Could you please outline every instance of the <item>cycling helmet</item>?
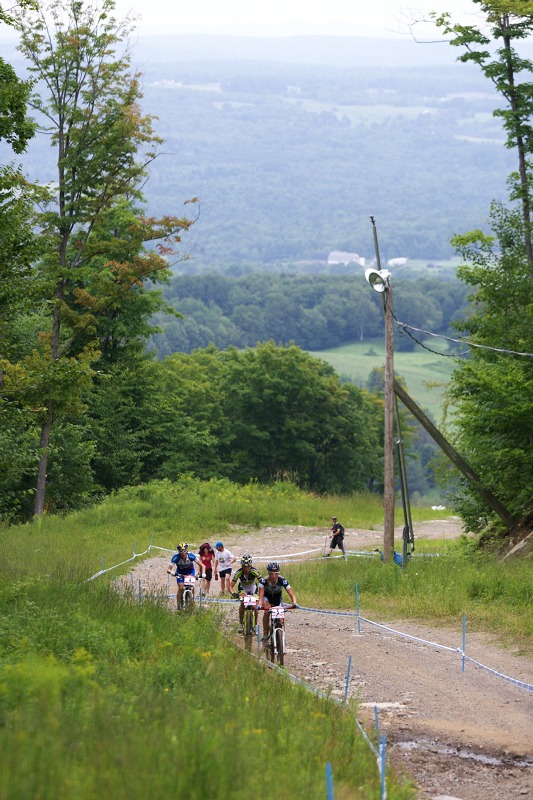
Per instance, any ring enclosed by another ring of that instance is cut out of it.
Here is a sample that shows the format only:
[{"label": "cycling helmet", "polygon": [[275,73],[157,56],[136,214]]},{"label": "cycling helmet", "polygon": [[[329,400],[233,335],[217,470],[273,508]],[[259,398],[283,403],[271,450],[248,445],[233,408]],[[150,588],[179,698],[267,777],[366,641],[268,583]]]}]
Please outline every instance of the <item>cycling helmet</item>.
[{"label": "cycling helmet", "polygon": [[270,573],[278,572],[280,571],[280,567],[278,563],[276,562],[269,562],[267,566],[267,571]]},{"label": "cycling helmet", "polygon": [[240,562],[242,567],[247,566],[252,566],[253,562],[252,556],[248,554],[244,554],[241,558]]},{"label": "cycling helmet", "polygon": [[177,550],[187,550],[188,548],[188,543],[182,542],[177,545]]}]

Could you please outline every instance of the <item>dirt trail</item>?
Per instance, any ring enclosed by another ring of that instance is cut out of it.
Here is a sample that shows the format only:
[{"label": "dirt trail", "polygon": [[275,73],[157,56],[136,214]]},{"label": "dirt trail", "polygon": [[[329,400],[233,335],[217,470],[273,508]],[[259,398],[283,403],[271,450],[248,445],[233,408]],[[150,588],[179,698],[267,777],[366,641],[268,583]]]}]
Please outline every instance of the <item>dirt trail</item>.
[{"label": "dirt trail", "polygon": [[[467,662],[462,673],[460,655],[362,623],[359,635],[356,619],[298,611],[287,622],[288,651],[285,663],[289,671],[307,682],[340,698],[344,697],[348,660],[351,655],[349,696],[361,700],[360,720],[370,729],[374,724],[374,706],[378,704],[380,731],[387,734],[388,751],[398,768],[406,770],[417,783],[419,800],[505,800],[512,798],[533,799],[533,694]],[[249,551],[257,558],[275,557],[324,547],[325,529],[290,526],[224,535],[224,543],[236,556]],[[500,673],[533,684],[533,661],[510,650],[501,648],[492,635],[468,633],[466,654]],[[420,639],[454,648],[461,647],[461,623],[453,630],[391,619],[383,624]],[[166,557],[160,556],[134,566],[134,576],[146,591],[167,586]],[[440,520],[416,525],[417,538],[456,538],[461,532],[460,520]],[[345,543],[348,550],[377,548],[383,541],[383,532],[347,529]],[[218,596],[218,584],[213,583],[214,598]],[[345,563],[339,559],[338,565],[341,570]],[[236,619],[236,610],[228,612]]]}]

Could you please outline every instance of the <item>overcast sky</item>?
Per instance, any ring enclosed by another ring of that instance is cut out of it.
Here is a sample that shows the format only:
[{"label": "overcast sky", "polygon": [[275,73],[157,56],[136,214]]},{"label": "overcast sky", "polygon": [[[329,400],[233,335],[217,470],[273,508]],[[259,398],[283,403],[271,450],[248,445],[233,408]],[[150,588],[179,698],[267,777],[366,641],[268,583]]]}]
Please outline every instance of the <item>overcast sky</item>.
[{"label": "overcast sky", "polygon": [[[409,22],[433,11],[448,11],[463,21],[477,9],[471,0],[363,0],[117,0],[117,10],[121,17],[130,10],[140,17],[136,28],[139,34],[168,33],[186,34],[195,33],[254,36],[330,35],[339,36],[409,36]],[[417,25],[415,30],[418,37],[431,35],[430,28]]]}]

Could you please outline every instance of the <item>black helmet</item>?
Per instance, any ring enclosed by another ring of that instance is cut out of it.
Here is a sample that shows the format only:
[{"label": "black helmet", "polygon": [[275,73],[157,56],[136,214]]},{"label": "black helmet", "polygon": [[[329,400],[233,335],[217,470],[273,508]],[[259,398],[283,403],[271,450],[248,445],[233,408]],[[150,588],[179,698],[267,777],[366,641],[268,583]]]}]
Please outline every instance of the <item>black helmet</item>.
[{"label": "black helmet", "polygon": [[249,554],[244,554],[241,558],[240,562],[242,567],[247,566],[252,566],[253,562],[252,556]]},{"label": "black helmet", "polygon": [[267,571],[270,573],[278,572],[280,571],[280,567],[278,562],[271,562],[267,564]]}]

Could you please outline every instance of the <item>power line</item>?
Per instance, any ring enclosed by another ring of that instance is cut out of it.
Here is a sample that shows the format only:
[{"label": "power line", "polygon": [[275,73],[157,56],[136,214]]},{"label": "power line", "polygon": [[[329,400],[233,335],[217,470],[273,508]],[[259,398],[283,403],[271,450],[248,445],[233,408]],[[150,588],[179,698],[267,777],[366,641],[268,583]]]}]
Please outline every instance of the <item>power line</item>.
[{"label": "power line", "polygon": [[394,316],[396,324],[401,328],[415,341],[420,345],[436,355],[442,356],[453,357],[465,355],[467,351],[462,353],[452,354],[440,353],[427,347],[409,332],[410,330],[437,338],[441,338],[454,343],[461,344],[465,344],[471,347],[488,350],[496,352],[514,355],[518,356],[533,357],[533,353],[521,352],[500,348],[493,347],[476,343],[463,339],[458,339],[435,333],[409,325],[400,321]]}]

